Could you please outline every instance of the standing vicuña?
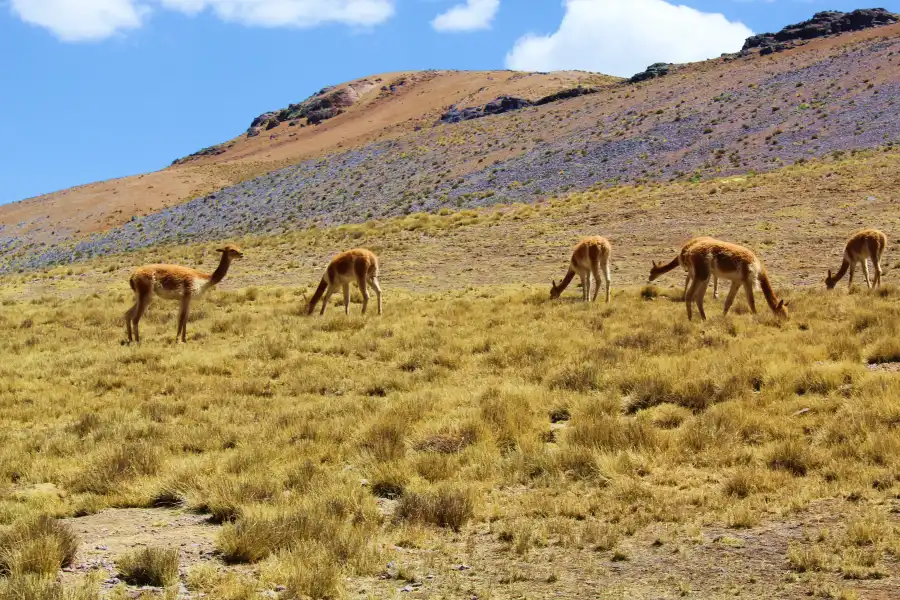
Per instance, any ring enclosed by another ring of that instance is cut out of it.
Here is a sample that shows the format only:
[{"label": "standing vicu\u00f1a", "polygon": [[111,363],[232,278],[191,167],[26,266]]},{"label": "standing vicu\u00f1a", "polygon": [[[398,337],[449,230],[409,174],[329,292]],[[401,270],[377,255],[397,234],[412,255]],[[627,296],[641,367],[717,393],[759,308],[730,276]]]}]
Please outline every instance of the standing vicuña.
[{"label": "standing vicu\u00f1a", "polygon": [[775,316],[788,318],[787,304],[776,297],[766,270],[757,256],[750,250],[738,245],[712,239],[700,241],[688,248],[686,255],[688,266],[692,279],[691,285],[685,297],[688,319],[692,319],[692,303],[696,302],[701,318],[706,319],[703,304],[705,293],[711,276],[715,275],[720,278],[729,280],[733,283],[724,303],[724,314],[727,314],[740,288],[744,286],[750,311],[756,314],[755,302],[753,292],[754,284],[758,281],[766,300]]},{"label": "standing vicu\u00f1a", "polygon": [[128,342],[132,342],[132,327],[135,341],[140,343],[139,322],[150,303],[154,294],[162,299],[180,300],[181,304],[178,320],[178,329],[176,335],[176,344],[180,336],[182,342],[186,342],[186,329],[191,299],[201,295],[221,281],[226,276],[232,260],[243,258],[243,252],[235,245],[229,244],[216,250],[222,254],[218,268],[210,275],[191,268],[175,265],[154,264],[138,268],[132,275],[129,282],[135,296],[135,303],[126,313],[126,326],[128,337]]},{"label": "standing vicu\u00f1a", "polygon": [[[714,238],[706,236],[699,236],[691,239],[684,244],[678,256],[669,263],[663,265],[659,265],[653,260],[649,278],[651,282],[660,276],[673,270],[679,266],[683,268],[686,273],[686,277],[683,295],[686,297],[692,279],[687,259],[687,254],[691,246],[699,242],[703,242],[714,241]],[[718,277],[713,273],[714,299],[718,299]]]},{"label": "standing vicu\u00f1a", "polygon": [[583,301],[588,302],[590,295],[592,274],[596,284],[592,300],[595,301],[599,292],[601,279],[605,279],[606,297],[606,303],[610,302],[610,264],[611,244],[604,237],[591,237],[583,240],[575,246],[571,259],[569,269],[564,279],[557,285],[554,279],[551,290],[551,299],[557,299],[570,283],[576,274],[580,277],[582,283]]},{"label": "standing vicu\u00f1a", "polygon": [[382,315],[382,291],[378,280],[379,272],[379,262],[377,256],[367,249],[354,249],[342,253],[333,258],[308,306],[308,314],[312,314],[318,301],[324,295],[323,303],[320,315],[324,314],[330,298],[340,285],[343,289],[345,313],[349,315],[350,293],[350,284],[355,281],[363,296],[362,313],[366,312],[369,296],[367,284],[372,286],[376,293],[378,304],[378,314]]},{"label": "standing vicu\u00f1a", "polygon": [[[882,269],[880,262],[887,243],[887,238],[884,233],[876,229],[865,229],[856,233],[847,241],[842,264],[838,272],[833,276],[830,269],[825,282],[828,289],[833,289],[849,270],[849,280],[848,284],[851,288],[857,264],[861,264],[867,287],[879,287],[881,283]],[[874,282],[870,283],[867,259],[871,259],[875,270]]]}]

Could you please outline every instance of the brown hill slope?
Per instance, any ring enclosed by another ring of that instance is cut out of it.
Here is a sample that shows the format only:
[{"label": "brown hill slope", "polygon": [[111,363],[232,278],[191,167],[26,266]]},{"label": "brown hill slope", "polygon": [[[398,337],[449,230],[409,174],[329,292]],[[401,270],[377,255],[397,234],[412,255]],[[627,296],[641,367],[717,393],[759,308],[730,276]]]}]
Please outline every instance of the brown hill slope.
[{"label": "brown hill slope", "polygon": [[[433,126],[439,115],[457,100],[462,106],[479,104],[501,92],[449,83],[474,76],[466,73],[424,73],[389,96],[372,83],[394,83],[405,74],[359,86],[367,89],[345,113],[314,128],[281,123],[253,138],[235,140],[223,154],[199,158],[138,181],[117,204],[141,207],[138,195],[170,193],[164,199],[177,204],[178,198],[151,179],[177,176],[182,187],[201,180],[212,187],[236,180],[242,183],[82,240],[65,219],[80,223],[93,218],[92,231],[103,228],[102,219],[123,221],[130,215],[86,210],[68,218],[65,211],[39,210],[17,227],[0,228],[0,270],[29,269],[159,244],[288,231],[309,226],[348,223],[444,208],[471,208],[497,203],[530,202],[567,191],[632,183],[704,178],[766,170],[834,153],[900,143],[900,122],[893,118],[895,98],[900,94],[900,24],[811,40],[800,40],[766,54],[757,49],[700,63],[671,67],[667,76],[638,84],[613,83],[592,94],[477,120]],[[502,92],[525,94],[529,89],[509,87],[560,76],[507,74]],[[297,147],[326,158],[305,160],[290,157]],[[406,102],[425,118],[404,120]],[[115,195],[122,184],[113,182],[103,196]],[[556,79],[556,88],[570,87],[574,80]],[[374,118],[389,113],[390,128]],[[553,88],[534,88],[532,99]],[[463,89],[473,89],[477,94],[461,95]],[[446,98],[448,84],[456,95]]]},{"label": "brown hill slope", "polygon": [[[156,172],[84,185],[0,207],[0,225],[27,224],[21,233],[36,233],[39,239],[48,240],[99,231],[127,222],[135,215],[145,215],[195,197],[302,160],[403,135],[422,125],[431,125],[449,105],[472,106],[486,103],[503,94],[535,99],[578,85],[597,85],[615,82],[615,78],[583,72],[526,73],[507,71],[432,71],[393,73],[349,82],[338,87],[355,86],[363,91],[356,103],[339,116],[314,127],[289,127],[286,123],[251,139],[243,134],[221,146],[228,148],[224,154],[199,158]],[[380,88],[393,85],[395,91],[385,93]]]}]

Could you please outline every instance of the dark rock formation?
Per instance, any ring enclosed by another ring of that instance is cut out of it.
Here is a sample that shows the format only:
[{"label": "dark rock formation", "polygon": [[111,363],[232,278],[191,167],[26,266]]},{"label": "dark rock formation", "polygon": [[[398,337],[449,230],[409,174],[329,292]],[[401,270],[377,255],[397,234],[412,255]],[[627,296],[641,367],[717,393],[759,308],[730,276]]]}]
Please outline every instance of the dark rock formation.
[{"label": "dark rock formation", "polygon": [[246,137],[248,138],[252,138],[257,136],[261,133],[258,127],[250,127],[247,132]]},{"label": "dark rock formation", "polygon": [[634,75],[629,81],[631,83],[636,83],[665,76],[670,72],[672,65],[665,63],[654,63],[648,67],[645,71]]},{"label": "dark rock formation", "polygon": [[791,47],[783,43],[796,41],[813,39],[829,35],[861,30],[873,27],[897,23],[898,16],[881,8],[860,9],[847,13],[836,11],[824,11],[815,14],[812,19],[788,26],[776,33],[766,33],[750,37],[746,40],[742,52],[746,52],[755,48],[759,48],[767,54],[780,51]]},{"label": "dark rock formation", "polygon": [[185,157],[177,159],[172,162],[172,166],[186,163],[199,158],[210,156],[215,156],[223,154],[227,151],[227,147],[221,144],[205,148],[191,154]]},{"label": "dark rock formation", "polygon": [[[342,113],[344,109],[354,104],[356,99],[349,89],[339,89],[327,86],[303,102],[292,104],[283,110],[266,112],[255,118],[251,124],[251,128],[263,128],[268,131],[283,122],[295,122],[306,117],[311,124],[317,124]],[[248,137],[254,137],[250,134],[248,130]]]},{"label": "dark rock formation", "polygon": [[448,124],[453,123],[480,118],[487,116],[499,114],[521,109],[533,105],[530,101],[520,98],[508,96],[504,96],[496,99],[481,107],[473,107],[461,109],[454,106],[441,116],[440,122]]},{"label": "dark rock formation", "polygon": [[343,113],[343,109],[335,107],[329,107],[327,108],[322,108],[308,112],[306,116],[309,124],[316,125],[324,121],[335,117]]},{"label": "dark rock formation", "polygon": [[453,106],[439,118],[441,123],[450,124],[518,110],[537,105],[543,105],[562,100],[599,92],[598,88],[580,86],[561,91],[542,98],[535,103],[522,98],[507,96],[500,97],[488,103],[482,107],[472,107],[463,109]]},{"label": "dark rock formation", "polygon": [[566,99],[597,93],[600,88],[590,87],[585,87],[579,86],[579,87],[567,89],[544,97],[534,103],[539,106]]}]

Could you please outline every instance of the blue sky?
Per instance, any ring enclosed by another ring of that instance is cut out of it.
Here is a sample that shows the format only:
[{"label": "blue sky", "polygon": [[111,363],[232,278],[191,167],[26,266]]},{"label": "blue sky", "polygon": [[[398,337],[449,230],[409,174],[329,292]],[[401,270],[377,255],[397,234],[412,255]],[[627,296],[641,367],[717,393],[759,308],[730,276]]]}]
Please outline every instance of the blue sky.
[{"label": "blue sky", "polygon": [[[681,61],[737,50],[745,33],[776,29],[825,9],[851,10],[860,4],[839,0],[789,1],[683,0],[693,11],[675,8],[663,0],[569,0],[569,7],[560,0],[469,0],[471,7],[444,14],[465,0],[133,0],[0,0],[0,151],[0,204],[79,184],[160,169],[178,157],[240,134],[256,114],[300,100],[323,86],[377,73],[414,69],[583,68],[627,76],[653,60]],[[900,1],[877,3],[900,12]]]}]

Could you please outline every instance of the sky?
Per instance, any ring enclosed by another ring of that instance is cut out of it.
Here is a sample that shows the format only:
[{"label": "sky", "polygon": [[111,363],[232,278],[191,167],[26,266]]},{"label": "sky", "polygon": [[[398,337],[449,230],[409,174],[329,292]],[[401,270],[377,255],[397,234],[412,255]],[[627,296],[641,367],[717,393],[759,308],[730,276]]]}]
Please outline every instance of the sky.
[{"label": "sky", "polygon": [[[752,32],[772,31],[826,9],[849,10],[867,5],[845,0],[684,0],[679,4],[665,0],[0,0],[0,205],[76,185],[156,170],[189,153],[238,136],[256,115],[300,101],[324,86],[379,73],[423,69],[501,69],[540,70],[581,69],[628,77],[653,62],[688,62],[738,50]],[[879,5],[900,13],[900,0],[880,0]]]}]

